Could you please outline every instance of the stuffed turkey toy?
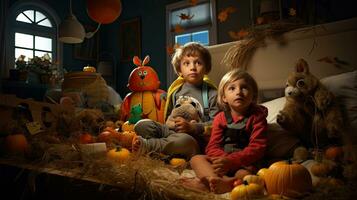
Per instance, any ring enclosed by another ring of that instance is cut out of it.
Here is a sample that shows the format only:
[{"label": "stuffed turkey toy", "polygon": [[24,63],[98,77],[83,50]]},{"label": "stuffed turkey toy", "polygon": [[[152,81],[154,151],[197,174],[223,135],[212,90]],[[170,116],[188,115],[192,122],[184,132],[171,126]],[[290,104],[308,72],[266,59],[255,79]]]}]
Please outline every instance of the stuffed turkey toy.
[{"label": "stuffed turkey toy", "polygon": [[121,121],[127,121],[130,117],[130,113],[132,106],[140,104],[142,108],[142,119],[150,119],[164,124],[164,108],[166,100],[166,92],[160,89],[159,90],[160,82],[158,76],[156,72],[153,68],[149,66],[145,66],[150,60],[150,56],[146,56],[143,61],[138,57],[134,55],[133,62],[137,67],[133,70],[129,76],[128,83],[128,88],[132,91],[125,97],[121,106]]}]

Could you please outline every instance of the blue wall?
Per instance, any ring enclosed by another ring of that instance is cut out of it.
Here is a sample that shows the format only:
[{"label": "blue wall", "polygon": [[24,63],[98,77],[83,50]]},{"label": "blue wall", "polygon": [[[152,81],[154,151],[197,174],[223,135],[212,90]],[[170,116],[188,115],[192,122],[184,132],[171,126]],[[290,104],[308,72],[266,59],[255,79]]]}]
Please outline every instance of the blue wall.
[{"label": "blue wall", "polygon": [[[157,72],[161,81],[161,88],[166,90],[166,68],[172,66],[166,66],[166,16],[165,12],[167,4],[173,3],[180,0],[122,0],[122,12],[119,18],[113,23],[102,25],[98,33],[100,38],[99,47],[99,52],[108,52],[114,55],[117,65],[117,90],[123,98],[129,91],[126,86],[128,77],[134,66],[131,62],[120,62],[120,50],[119,42],[120,24],[124,21],[139,17],[141,20],[141,55],[138,56],[142,58],[149,54],[151,58],[149,65],[153,67]],[[216,0],[217,10],[217,15],[224,8],[231,6],[237,8],[236,12],[230,15],[228,20],[223,23],[217,23],[217,42],[222,43],[232,41],[228,34],[229,31],[237,31],[241,28],[250,26],[251,22],[250,19],[249,0]],[[308,23],[319,23],[353,17],[357,16],[354,10],[353,1],[341,0],[332,0],[328,1],[319,1],[317,11],[325,11],[321,12],[308,11],[309,15]],[[63,67],[70,71],[82,70],[82,68],[88,64],[96,66],[96,61],[89,61],[74,59],[73,54],[73,45],[67,44],[63,44]],[[73,12],[82,24],[95,27],[96,23],[88,17],[85,0],[72,0],[73,6]],[[61,19],[65,18],[69,12],[69,0],[41,0],[54,8]],[[319,16],[311,20],[311,12]],[[314,9],[308,4],[304,4],[305,8],[310,9]],[[10,0],[10,6],[15,2],[19,0]],[[311,2],[308,0],[301,0],[302,3]],[[288,4],[292,0],[283,0]],[[315,19],[324,20],[326,21],[314,21]],[[323,9],[325,5],[329,9]]]}]

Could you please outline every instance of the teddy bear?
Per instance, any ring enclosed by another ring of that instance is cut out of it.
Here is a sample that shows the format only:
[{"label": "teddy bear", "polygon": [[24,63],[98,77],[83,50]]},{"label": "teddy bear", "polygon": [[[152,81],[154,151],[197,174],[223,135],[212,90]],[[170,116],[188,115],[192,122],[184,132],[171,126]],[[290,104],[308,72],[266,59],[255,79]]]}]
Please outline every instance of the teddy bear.
[{"label": "teddy bear", "polygon": [[284,129],[291,133],[295,134],[300,140],[303,146],[310,148],[323,148],[332,144],[341,144],[342,140],[343,121],[342,114],[333,94],[321,83],[317,77],[310,73],[308,63],[303,59],[299,59],[295,67],[295,71],[288,76],[285,89],[286,102],[283,108],[277,116],[277,123]]},{"label": "teddy bear", "polygon": [[175,118],[177,117],[181,117],[188,121],[192,123],[197,123],[202,121],[202,112],[203,114],[201,103],[200,105],[199,101],[192,97],[186,96],[181,96],[176,100],[175,105],[171,113],[166,121],[166,125],[171,129],[175,129]]}]

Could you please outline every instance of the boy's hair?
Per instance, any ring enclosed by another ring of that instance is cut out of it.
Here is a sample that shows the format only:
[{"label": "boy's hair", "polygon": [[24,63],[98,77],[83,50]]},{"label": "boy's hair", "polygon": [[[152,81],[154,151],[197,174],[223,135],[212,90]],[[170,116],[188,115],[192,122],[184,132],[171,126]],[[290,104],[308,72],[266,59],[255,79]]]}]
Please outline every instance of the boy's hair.
[{"label": "boy's hair", "polygon": [[251,85],[253,94],[253,102],[257,103],[258,95],[258,86],[255,80],[249,73],[244,70],[240,68],[236,68],[231,70],[224,75],[220,82],[218,89],[217,103],[222,109],[229,110],[229,108],[227,104],[223,102],[224,90],[227,85],[228,84],[235,81],[240,79],[244,79],[247,83],[247,84]]},{"label": "boy's hair", "polygon": [[201,57],[202,61],[203,59],[206,74],[208,74],[211,70],[211,56],[209,51],[202,45],[196,42],[190,42],[176,49],[171,62],[177,75],[179,75],[181,61],[184,56],[196,56]]}]

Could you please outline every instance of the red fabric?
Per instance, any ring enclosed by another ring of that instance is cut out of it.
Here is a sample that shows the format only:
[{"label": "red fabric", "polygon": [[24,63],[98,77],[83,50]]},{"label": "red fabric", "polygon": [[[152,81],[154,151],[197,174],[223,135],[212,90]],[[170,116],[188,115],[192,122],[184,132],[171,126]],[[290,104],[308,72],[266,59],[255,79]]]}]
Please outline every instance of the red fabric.
[{"label": "red fabric", "polygon": [[[267,123],[266,119],[268,111],[266,107],[258,105],[251,108],[250,116],[248,118],[246,126],[246,132],[251,133],[248,146],[243,149],[243,150],[230,153],[225,153],[223,146],[223,132],[227,125],[227,121],[223,112],[218,113],[215,117],[213,121],[211,136],[208,144],[206,147],[206,154],[210,157],[220,157],[222,156],[227,158],[231,161],[232,165],[229,169],[235,171],[245,166],[251,165],[255,162],[262,158],[264,155],[267,144],[267,134],[266,136]],[[232,116],[233,122],[234,124],[242,120],[245,116]]]}]

